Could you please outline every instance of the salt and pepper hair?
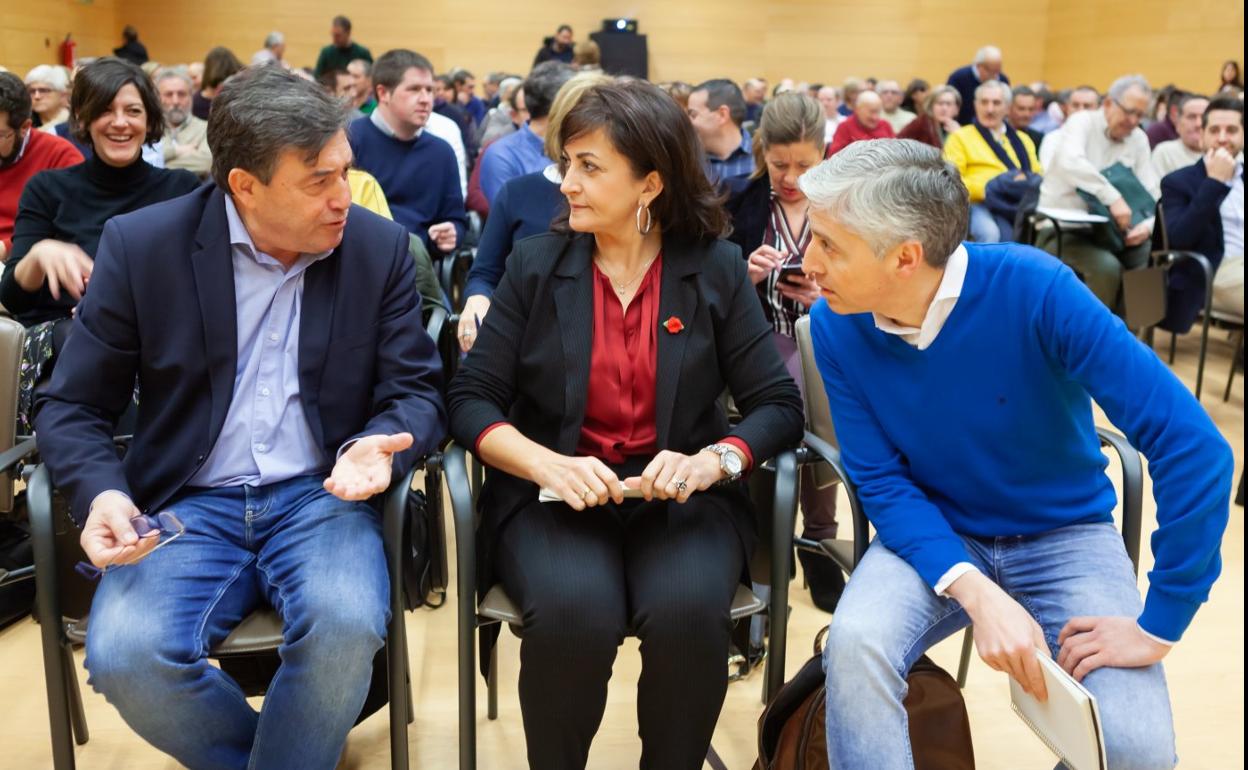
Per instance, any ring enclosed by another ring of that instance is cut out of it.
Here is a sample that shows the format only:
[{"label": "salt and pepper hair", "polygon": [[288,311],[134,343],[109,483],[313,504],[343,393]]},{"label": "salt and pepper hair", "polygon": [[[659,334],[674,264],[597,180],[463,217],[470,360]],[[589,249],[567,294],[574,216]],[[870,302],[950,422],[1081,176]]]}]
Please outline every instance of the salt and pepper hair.
[{"label": "salt and pepper hair", "polygon": [[1012,102],[1013,96],[1011,89],[1008,85],[1001,81],[993,79],[985,81],[979,84],[974,91],[974,97],[977,101],[982,93],[995,90],[1000,92],[1004,103],[1008,105]]},{"label": "salt and pepper hair", "polygon": [[989,60],[998,61],[1002,60],[1002,53],[1000,49],[995,46],[989,45],[981,48],[976,52],[973,63],[977,65]]},{"label": "salt and pepper hair", "polygon": [[905,241],[917,241],[922,245],[925,262],[934,267],[942,267],[966,235],[969,221],[969,194],[956,169],[944,160],[940,150],[914,140],[880,139],[855,142],[801,176],[798,183],[813,210],[827,213],[840,225],[861,237],[879,259]]},{"label": "salt and pepper hair", "polygon": [[273,31],[268,34],[264,40],[264,48],[270,48],[283,44],[285,41],[284,35],[279,31]]},{"label": "salt and pepper hair", "polygon": [[167,67],[157,70],[153,77],[153,81],[158,87],[161,82],[167,79],[176,78],[183,80],[189,89],[193,91],[194,87],[192,79],[184,67]]},{"label": "salt and pepper hair", "polygon": [[1114,81],[1110,87],[1107,94],[1112,101],[1119,102],[1124,98],[1127,92],[1133,88],[1140,90],[1147,96],[1151,96],[1152,89],[1145,77],[1137,74],[1123,76]]}]

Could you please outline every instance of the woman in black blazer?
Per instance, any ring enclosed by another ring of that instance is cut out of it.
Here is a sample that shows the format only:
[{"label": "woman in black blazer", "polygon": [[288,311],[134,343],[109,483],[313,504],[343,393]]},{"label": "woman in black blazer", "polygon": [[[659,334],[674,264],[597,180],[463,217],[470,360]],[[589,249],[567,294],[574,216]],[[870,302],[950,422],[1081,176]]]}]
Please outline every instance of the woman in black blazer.
[{"label": "woman in black blazer", "polygon": [[[453,436],[491,468],[481,495],[482,590],[499,580],[521,609],[524,621],[519,689],[531,767],[583,768],[602,716],[615,650],[629,631],[640,636],[643,668],[637,691],[643,768],[701,768],[726,690],[730,603],[755,543],[753,515],[738,474],[800,439],[802,427],[800,392],[781,363],[737,246],[716,239],[727,223],[701,167],[701,152],[688,120],[670,98],[647,82],[600,85],[586,94],[560,125],[562,185],[568,209],[554,232],[517,242],[478,339],[448,390]],[[726,386],[745,418],[731,427],[718,400]],[[539,503],[540,488],[551,490],[561,502]]]}]

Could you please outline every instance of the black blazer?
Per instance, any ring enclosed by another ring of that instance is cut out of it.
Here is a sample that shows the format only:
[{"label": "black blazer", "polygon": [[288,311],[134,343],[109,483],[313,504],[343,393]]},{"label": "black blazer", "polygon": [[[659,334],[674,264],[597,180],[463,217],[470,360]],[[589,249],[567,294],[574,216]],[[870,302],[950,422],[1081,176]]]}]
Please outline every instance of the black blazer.
[{"label": "black blazer", "polygon": [[[803,423],[801,394],[780,359],[737,246],[723,241],[698,246],[664,239],[658,323],[677,317],[685,327],[677,334],[659,331],[657,357],[656,428],[658,448],[690,454],[729,435],[749,445],[756,465],[801,440]],[[548,233],[517,242],[477,340],[447,391],[453,439],[471,449],[481,433],[495,422],[508,421],[528,438],[562,454],[575,455],[585,411],[592,340],[592,236]],[[510,515],[538,497],[536,484],[499,472],[490,472],[480,496],[483,590],[488,589],[493,536]],[[722,496],[748,547],[752,547],[754,522],[740,483],[699,493]],[[744,418],[731,427],[719,398],[727,386]]]},{"label": "black blazer", "polygon": [[[1230,190],[1229,186],[1208,176],[1203,158],[1192,165],[1176,170],[1161,180],[1161,200],[1166,238],[1171,249],[1199,252],[1206,257],[1215,273],[1224,255],[1224,236],[1220,207]],[[1205,292],[1205,279],[1199,268],[1190,262],[1176,264],[1168,273],[1166,318],[1160,323],[1161,328],[1180,333],[1187,332],[1204,306]]]},{"label": "black blazer", "polygon": [[[104,227],[91,281],[35,419],[40,452],[81,524],[95,495],[110,488],[127,492],[141,510],[157,509],[173,498],[201,466],[217,440],[233,395],[237,358],[237,326],[233,269],[223,192],[210,184],[179,198],[111,219]],[[330,459],[348,439],[379,433],[411,432],[415,446],[395,457],[394,474],[404,474],[419,456],[433,450],[444,436],[446,420],[441,395],[441,365],[435,346],[424,330],[407,234],[404,228],[353,205],[341,243],[331,256],[308,267],[304,277],[299,347],[299,392],[311,431]],[[141,395],[134,438],[122,464],[111,441],[115,423],[129,403],[137,374]]]}]

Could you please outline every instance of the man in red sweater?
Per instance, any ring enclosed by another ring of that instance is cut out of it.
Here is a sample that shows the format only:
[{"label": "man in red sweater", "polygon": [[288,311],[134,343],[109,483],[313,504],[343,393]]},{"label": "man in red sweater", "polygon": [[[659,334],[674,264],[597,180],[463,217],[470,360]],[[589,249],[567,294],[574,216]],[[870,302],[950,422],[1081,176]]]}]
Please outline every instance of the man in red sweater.
[{"label": "man in red sweater", "polygon": [[32,103],[24,82],[12,73],[0,72],[0,262],[5,261],[10,250],[14,224],[21,194],[28,180],[42,170],[66,167],[83,162],[83,156],[71,143],[55,135],[33,130],[31,118]]},{"label": "man in red sweater", "polygon": [[837,127],[831,143],[828,147],[826,157],[830,158],[838,152],[854,142],[869,139],[894,138],[895,134],[889,123],[882,119],[883,106],[880,96],[873,91],[862,91],[853,102],[853,115],[845,120]]}]

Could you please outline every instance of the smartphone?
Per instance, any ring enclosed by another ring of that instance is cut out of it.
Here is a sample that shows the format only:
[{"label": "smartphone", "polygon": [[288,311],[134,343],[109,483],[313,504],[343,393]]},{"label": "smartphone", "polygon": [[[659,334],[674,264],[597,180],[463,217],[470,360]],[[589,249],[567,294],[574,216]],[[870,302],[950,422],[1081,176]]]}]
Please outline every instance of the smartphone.
[{"label": "smartphone", "polygon": [[779,274],[779,280],[787,280],[791,277],[804,278],[804,273],[800,265],[789,265],[781,268]]}]

